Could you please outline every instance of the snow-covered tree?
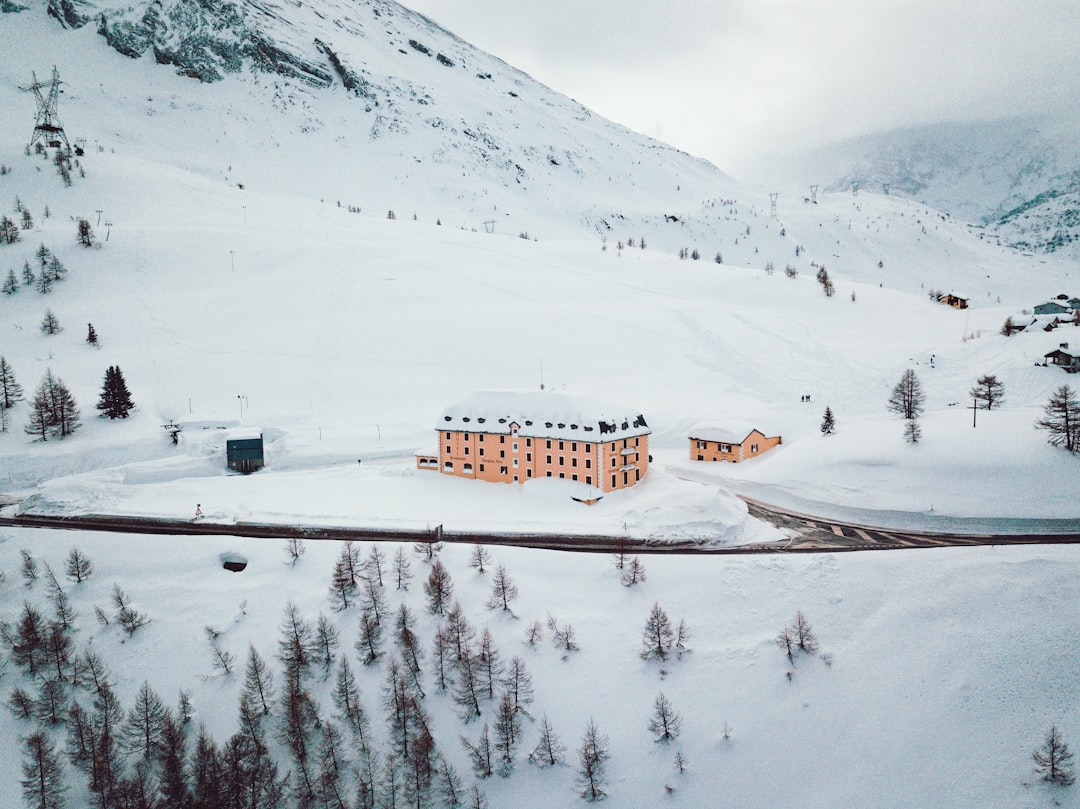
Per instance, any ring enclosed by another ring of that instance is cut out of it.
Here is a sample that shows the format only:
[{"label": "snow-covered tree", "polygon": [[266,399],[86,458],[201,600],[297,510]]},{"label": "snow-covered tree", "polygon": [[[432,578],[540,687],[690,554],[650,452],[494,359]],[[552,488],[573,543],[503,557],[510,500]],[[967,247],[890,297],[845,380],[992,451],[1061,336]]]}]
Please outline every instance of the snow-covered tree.
[{"label": "snow-covered tree", "polygon": [[57,318],[51,309],[47,309],[46,313],[40,325],[40,330],[47,335],[54,335],[63,330]]},{"label": "snow-covered tree", "polygon": [[21,785],[23,798],[26,806],[32,809],[64,809],[67,788],[62,759],[47,734],[40,732],[36,732],[29,735],[24,742]]},{"label": "snow-covered tree", "polygon": [[[503,564],[499,564],[493,577],[491,593],[484,605],[489,609],[510,612],[510,602],[514,601],[519,595],[518,588],[511,580]],[[483,547],[478,545],[475,547]]]},{"label": "snow-covered tree", "polygon": [[566,749],[551,725],[546,712],[542,718],[540,726],[540,738],[529,756],[529,762],[541,767],[553,767],[564,762]]},{"label": "snow-covered tree", "polygon": [[643,632],[641,657],[646,660],[666,660],[670,653],[674,642],[674,634],[669,617],[657,602],[653,604]]}]

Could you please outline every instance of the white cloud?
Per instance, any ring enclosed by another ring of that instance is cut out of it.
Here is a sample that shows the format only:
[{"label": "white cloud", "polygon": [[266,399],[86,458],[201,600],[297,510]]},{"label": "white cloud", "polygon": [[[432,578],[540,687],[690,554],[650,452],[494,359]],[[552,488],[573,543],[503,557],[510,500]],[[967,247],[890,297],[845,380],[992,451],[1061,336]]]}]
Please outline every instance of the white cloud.
[{"label": "white cloud", "polygon": [[1031,114],[1080,113],[1080,6],[1073,0],[811,0],[683,0],[679,2],[552,1],[541,5],[504,0],[413,0],[412,6],[479,46],[608,117],[727,167],[762,151],[787,150],[875,130],[949,120],[975,120]]}]

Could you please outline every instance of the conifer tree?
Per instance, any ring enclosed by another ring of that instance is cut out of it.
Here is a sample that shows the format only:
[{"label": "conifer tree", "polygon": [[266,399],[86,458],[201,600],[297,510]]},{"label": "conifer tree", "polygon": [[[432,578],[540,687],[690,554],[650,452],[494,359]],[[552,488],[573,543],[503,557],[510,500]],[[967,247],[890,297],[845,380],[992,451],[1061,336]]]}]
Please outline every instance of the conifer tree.
[{"label": "conifer tree", "polygon": [[493,773],[493,749],[491,744],[488,725],[485,723],[482,728],[480,736],[476,744],[469,742],[465,737],[461,737],[461,741],[468,755],[475,775],[481,779],[490,777]]},{"label": "conifer tree", "polygon": [[51,309],[47,309],[46,313],[42,321],[40,328],[42,332],[48,335],[54,335],[63,330]]},{"label": "conifer tree", "polygon": [[135,701],[129,710],[121,731],[121,744],[124,749],[137,754],[148,761],[152,760],[159,745],[167,710],[161,699],[145,680],[137,693]]},{"label": "conifer tree", "polygon": [[24,286],[33,286],[36,280],[36,276],[28,261],[24,261],[24,265],[21,273],[22,281]]},{"label": "conifer tree", "polygon": [[0,408],[7,409],[14,407],[15,403],[23,398],[23,389],[16,380],[11,366],[4,356],[0,355]]},{"label": "conifer tree", "polygon": [[1048,442],[1054,446],[1062,446],[1070,452],[1080,451],[1080,403],[1071,387],[1062,384],[1052,395],[1044,407],[1044,416],[1035,422],[1036,427],[1049,433]]},{"label": "conifer tree", "polygon": [[830,407],[826,406],[820,427],[820,430],[823,435],[830,435],[834,433],[835,429],[835,419]]},{"label": "conifer tree", "polygon": [[[510,603],[518,597],[519,593],[517,586],[511,580],[503,564],[499,564],[493,577],[491,593],[484,605],[489,609],[510,612]],[[478,545],[474,547],[483,547]]]},{"label": "conifer tree", "polygon": [[666,661],[674,642],[674,634],[669,617],[657,602],[653,604],[643,632],[641,657],[646,660]]},{"label": "conifer tree", "polygon": [[428,610],[433,614],[443,614],[452,595],[453,585],[449,574],[439,559],[435,558],[428,579],[424,584],[424,590],[426,595]]},{"label": "conifer tree", "polygon": [[93,564],[89,558],[84,555],[78,547],[73,547],[69,553],[66,562],[65,573],[68,578],[76,583],[80,583],[87,579],[93,572]]},{"label": "conifer tree", "polygon": [[399,545],[395,554],[393,565],[393,573],[395,584],[397,590],[408,590],[409,583],[413,576],[411,569],[411,564],[404,550],[403,546]]},{"label": "conifer tree", "polygon": [[980,376],[971,390],[970,394],[976,402],[980,403],[985,409],[990,410],[996,405],[1000,406],[1004,399],[1004,385],[995,375],[988,374]]},{"label": "conifer tree", "polygon": [[110,366],[106,372],[100,396],[96,408],[102,412],[102,416],[112,419],[127,418],[134,405],[121,370],[118,366]]},{"label": "conifer tree", "polygon": [[1043,745],[1032,754],[1035,762],[1035,771],[1042,775],[1043,780],[1061,786],[1070,786],[1075,780],[1072,765],[1073,756],[1054,724],[1044,739]]},{"label": "conifer tree", "polygon": [[905,371],[900,380],[894,388],[887,403],[887,410],[905,419],[910,420],[917,418],[923,411],[925,397],[920,380],[913,370],[909,368]]},{"label": "conifer tree", "polygon": [[645,569],[638,556],[634,555],[626,566],[623,574],[621,578],[621,583],[628,588],[638,583],[645,581],[647,577]]},{"label": "conifer tree", "polygon": [[30,419],[25,428],[25,433],[37,436],[43,441],[51,437],[63,438],[75,431],[79,426],[79,412],[74,399],[61,379],[52,375],[49,369],[38,388],[31,405]]},{"label": "conifer tree", "polygon": [[540,728],[540,739],[529,756],[529,762],[541,767],[553,767],[563,762],[565,758],[566,747],[562,743],[552,727],[546,713],[542,717]]},{"label": "conifer tree", "polygon": [[583,736],[582,743],[578,751],[579,758],[578,783],[581,790],[579,794],[588,802],[596,802],[607,796],[603,788],[606,784],[606,763],[610,758],[610,749],[608,737],[600,732],[594,720],[590,719]]},{"label": "conifer tree", "polygon": [[86,341],[90,346],[98,347],[99,343],[96,331],[94,328],[92,323],[88,323],[88,331]]},{"label": "conifer tree", "polygon": [[257,651],[253,644],[249,644],[249,650],[245,673],[245,679],[242,693],[252,705],[257,707],[264,716],[269,714],[273,700],[273,674],[266,662]]},{"label": "conifer tree", "polygon": [[469,566],[475,569],[480,574],[486,573],[485,565],[490,563],[490,554],[485,546],[480,543],[475,543],[470,555]]},{"label": "conifer tree", "polygon": [[674,709],[670,701],[661,690],[654,702],[653,713],[648,723],[648,728],[657,743],[665,743],[677,738],[681,731],[681,718]]},{"label": "conifer tree", "polygon": [[18,279],[11,267],[2,286],[0,289],[4,294],[11,295],[15,294],[19,288],[19,284]]},{"label": "conifer tree", "polygon": [[35,809],[62,809],[65,805],[66,784],[61,757],[46,734],[36,731],[26,738],[24,745],[21,782],[23,798],[26,806]]}]

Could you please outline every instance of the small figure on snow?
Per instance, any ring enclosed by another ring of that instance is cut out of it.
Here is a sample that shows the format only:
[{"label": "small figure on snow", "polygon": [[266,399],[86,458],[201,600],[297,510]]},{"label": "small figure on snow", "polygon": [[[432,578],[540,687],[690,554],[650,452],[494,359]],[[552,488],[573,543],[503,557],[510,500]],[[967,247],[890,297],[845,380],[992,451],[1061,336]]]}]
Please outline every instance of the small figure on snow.
[{"label": "small figure on snow", "polygon": [[197,504],[195,512],[194,519],[198,519],[203,517],[203,512],[201,508],[201,504]]}]

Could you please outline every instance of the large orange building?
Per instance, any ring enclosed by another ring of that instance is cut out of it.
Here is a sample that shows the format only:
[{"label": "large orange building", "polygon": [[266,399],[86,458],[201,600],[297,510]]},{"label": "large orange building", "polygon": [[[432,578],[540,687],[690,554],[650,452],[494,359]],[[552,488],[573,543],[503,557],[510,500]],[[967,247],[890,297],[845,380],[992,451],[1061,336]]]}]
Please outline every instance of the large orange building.
[{"label": "large orange building", "polygon": [[445,409],[437,425],[438,454],[417,454],[418,469],[437,469],[445,474],[494,482],[523,483],[531,479],[547,477],[577,481],[606,492],[629,487],[641,480],[648,470],[650,430],[643,417],[626,408],[583,395],[556,391],[478,391]]}]

